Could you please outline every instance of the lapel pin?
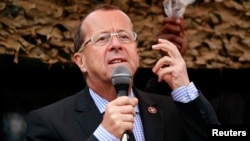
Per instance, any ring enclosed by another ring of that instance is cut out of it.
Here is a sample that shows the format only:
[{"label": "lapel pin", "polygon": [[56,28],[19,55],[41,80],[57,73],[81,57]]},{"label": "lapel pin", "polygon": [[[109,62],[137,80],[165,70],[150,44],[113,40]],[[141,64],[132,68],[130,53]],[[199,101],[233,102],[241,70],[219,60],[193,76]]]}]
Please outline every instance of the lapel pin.
[{"label": "lapel pin", "polygon": [[149,114],[150,113],[154,114],[157,113],[157,109],[154,107],[150,106],[151,107],[148,107]]}]

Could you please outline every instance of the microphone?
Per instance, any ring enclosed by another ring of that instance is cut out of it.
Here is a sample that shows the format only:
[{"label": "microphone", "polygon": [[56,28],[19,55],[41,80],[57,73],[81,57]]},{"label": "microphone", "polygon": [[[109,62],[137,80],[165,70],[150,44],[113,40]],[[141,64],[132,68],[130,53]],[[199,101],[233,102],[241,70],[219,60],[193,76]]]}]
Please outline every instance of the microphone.
[{"label": "microphone", "polygon": [[123,96],[127,96],[128,94],[128,90],[132,77],[130,72],[126,67],[122,66],[118,66],[113,70],[111,79],[116,91],[118,97]]},{"label": "microphone", "polygon": [[[129,87],[132,77],[130,72],[126,67],[122,66],[118,66],[113,70],[111,80],[112,80],[112,84],[114,85],[117,95],[117,97],[124,96],[128,96],[128,91]],[[128,131],[125,131],[121,139],[121,141],[128,141],[129,135],[128,136]]]}]

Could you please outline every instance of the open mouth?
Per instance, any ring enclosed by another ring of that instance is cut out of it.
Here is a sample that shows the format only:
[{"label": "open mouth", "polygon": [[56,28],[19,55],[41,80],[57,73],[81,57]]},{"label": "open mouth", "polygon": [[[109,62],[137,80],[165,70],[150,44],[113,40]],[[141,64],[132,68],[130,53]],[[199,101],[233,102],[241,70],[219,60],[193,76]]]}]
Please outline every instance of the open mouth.
[{"label": "open mouth", "polygon": [[126,62],[126,60],[122,59],[114,59],[110,61],[109,64],[114,64]]}]

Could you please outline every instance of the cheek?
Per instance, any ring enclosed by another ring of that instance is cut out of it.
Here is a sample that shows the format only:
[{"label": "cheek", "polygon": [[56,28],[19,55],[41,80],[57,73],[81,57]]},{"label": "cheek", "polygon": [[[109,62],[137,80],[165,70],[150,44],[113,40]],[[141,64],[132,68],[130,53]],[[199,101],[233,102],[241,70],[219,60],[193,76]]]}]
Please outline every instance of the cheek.
[{"label": "cheek", "polygon": [[88,54],[86,54],[85,61],[87,66],[93,66],[97,67],[102,65],[104,61],[104,53],[99,50],[97,50],[92,52],[90,51],[89,50]]},{"label": "cheek", "polygon": [[134,50],[134,53],[135,59],[139,61],[140,55],[139,49],[137,47],[135,52]]},{"label": "cheek", "polygon": [[140,60],[139,54],[137,54],[136,63],[137,61],[136,66],[138,68],[139,68]]},{"label": "cheek", "polygon": [[131,61],[133,61],[133,66],[135,70],[139,67],[139,59],[140,59],[139,55],[139,51],[137,48],[136,51],[132,51],[130,54]]}]

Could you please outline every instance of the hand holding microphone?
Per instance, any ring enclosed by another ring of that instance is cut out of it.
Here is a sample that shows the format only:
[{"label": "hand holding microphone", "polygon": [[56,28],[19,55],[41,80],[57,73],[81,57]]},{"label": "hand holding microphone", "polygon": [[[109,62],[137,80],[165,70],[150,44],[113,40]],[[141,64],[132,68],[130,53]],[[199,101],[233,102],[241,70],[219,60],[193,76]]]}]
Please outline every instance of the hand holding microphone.
[{"label": "hand holding microphone", "polygon": [[[112,74],[112,75],[111,79],[116,91],[117,95],[117,97],[124,96],[128,96],[128,91],[130,84],[132,76],[131,75],[129,71],[126,67],[122,66],[119,66],[115,68]],[[128,131],[125,131],[121,139],[121,141],[127,141],[129,138]]]},{"label": "hand holding microphone", "polygon": [[[117,95],[117,97],[124,96],[128,96],[128,91],[131,80],[131,75],[129,71],[126,67],[120,66],[119,66],[115,68],[112,74],[112,75],[111,79],[116,91]],[[128,132],[129,131],[125,131],[121,139],[121,141],[127,141],[129,137]]]},{"label": "hand holding microphone", "polygon": [[123,141],[127,141],[129,137],[128,138],[128,133],[133,130],[135,113],[134,106],[138,103],[138,99],[136,98],[132,98],[128,97],[128,92],[132,79],[132,77],[128,69],[122,66],[119,66],[114,69],[112,73],[111,80],[113,84],[117,94],[117,98],[107,104],[105,112],[102,123],[102,126],[108,131],[115,136],[122,139],[120,140]]}]

